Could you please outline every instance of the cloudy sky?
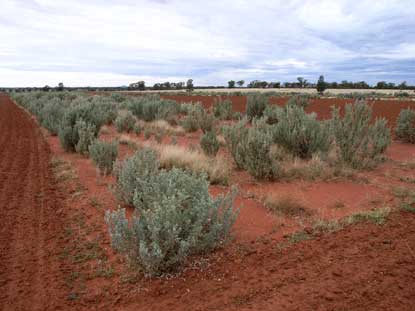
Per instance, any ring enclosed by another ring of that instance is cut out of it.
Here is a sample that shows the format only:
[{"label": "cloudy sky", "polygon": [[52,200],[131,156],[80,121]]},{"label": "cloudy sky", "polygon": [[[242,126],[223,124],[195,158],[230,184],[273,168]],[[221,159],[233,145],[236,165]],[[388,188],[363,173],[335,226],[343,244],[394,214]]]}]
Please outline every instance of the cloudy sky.
[{"label": "cloudy sky", "polygon": [[330,81],[352,80],[357,81],[364,80],[371,83],[381,80],[396,82],[406,81],[415,85],[415,0],[264,0],[247,1],[243,0],[116,0],[0,0],[0,86],[54,86],[61,82],[68,86],[120,86],[139,80],[145,80],[148,85],[165,81],[183,81],[192,77],[197,85],[224,85],[230,79],[247,81],[258,79],[273,81],[293,81],[300,75],[314,82],[321,73]]}]

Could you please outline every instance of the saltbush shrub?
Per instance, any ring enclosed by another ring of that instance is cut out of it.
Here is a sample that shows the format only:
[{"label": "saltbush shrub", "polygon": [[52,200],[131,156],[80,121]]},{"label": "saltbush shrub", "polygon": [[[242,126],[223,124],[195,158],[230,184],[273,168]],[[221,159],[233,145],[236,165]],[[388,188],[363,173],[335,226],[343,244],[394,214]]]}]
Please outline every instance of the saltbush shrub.
[{"label": "saltbush shrub", "polygon": [[226,142],[231,153],[238,168],[246,169],[251,175],[259,179],[274,179],[278,177],[279,171],[279,166],[277,160],[273,158],[270,151],[273,143],[273,136],[270,127],[266,124],[264,119],[254,121],[253,126],[249,128],[246,127],[246,119],[237,124],[223,128]]},{"label": "saltbush shrub", "polygon": [[217,139],[216,135],[214,131],[209,131],[204,134],[200,139],[200,144],[203,151],[206,155],[211,156],[216,156],[217,153],[220,147],[220,145]]},{"label": "saltbush shrub", "polygon": [[244,169],[245,165],[245,151],[244,149],[245,145],[241,142],[244,142],[247,138],[248,133],[249,129],[247,127],[247,119],[242,119],[237,123],[233,125],[223,127],[222,131],[226,142],[227,147],[231,154],[235,162],[236,166],[240,169]]},{"label": "saltbush shrub", "polygon": [[87,123],[81,119],[77,121],[75,125],[74,130],[77,134],[79,138],[75,147],[75,151],[83,155],[88,155],[89,151],[89,146],[92,144],[96,137],[95,131],[95,127],[92,125]]},{"label": "saltbush shrub", "polygon": [[180,109],[179,104],[172,100],[168,100],[162,99],[157,95],[148,95],[144,96],[129,98],[126,106],[137,118],[146,121],[152,121],[160,119],[169,120],[179,113]]},{"label": "saltbush shrub", "polygon": [[124,132],[129,132],[133,130],[136,123],[136,120],[133,114],[129,111],[128,111],[123,110],[119,111],[117,116],[115,120],[115,126],[117,130],[119,133]]},{"label": "saltbush shrub", "polygon": [[295,95],[297,96],[293,96],[287,101],[286,106],[296,106],[300,107],[304,109],[309,106],[309,100],[308,96],[300,95]]},{"label": "saltbush shrub", "polygon": [[233,114],[232,101],[229,99],[222,99],[221,97],[217,97],[214,101],[213,112],[215,117],[221,120],[230,120],[233,118]]},{"label": "saltbush shrub", "polygon": [[411,143],[415,143],[415,110],[409,108],[407,109],[403,109],[400,113],[397,120],[397,125],[395,131],[396,137],[404,142]]},{"label": "saltbush shrub", "polygon": [[259,93],[249,93],[247,97],[247,108],[246,110],[247,116],[249,120],[253,120],[255,118],[261,118],[263,115],[264,111],[268,104],[269,99],[266,95]]},{"label": "saltbush shrub", "polygon": [[156,152],[150,149],[139,149],[133,156],[122,161],[116,161],[114,169],[114,174],[116,178],[116,183],[114,189],[114,193],[119,200],[130,205],[133,203],[134,190],[140,189],[139,179],[146,179],[149,175],[156,174],[159,168],[159,161]]},{"label": "saltbush shrub", "polygon": [[301,158],[308,159],[315,153],[326,154],[330,145],[330,134],[329,127],[324,123],[316,120],[316,114],[307,114],[300,105],[291,104],[278,109],[276,117],[278,121],[272,128],[274,138],[274,142],[286,149],[290,153]]},{"label": "saltbush shrub", "polygon": [[106,175],[112,172],[114,164],[118,155],[118,143],[115,141],[109,142],[101,141],[97,139],[89,146],[89,153],[90,157],[98,168],[99,168],[100,172]]},{"label": "saltbush shrub", "polygon": [[211,199],[208,189],[209,184],[204,176],[191,174],[179,169],[172,169],[143,177],[139,175],[137,179],[138,187],[134,189],[134,205],[136,209],[132,217],[128,220],[124,209],[105,213],[113,248],[117,251],[126,255],[130,262],[135,264],[143,270],[147,275],[155,276],[174,271],[186,262],[189,256],[206,252],[226,242],[229,236],[231,228],[237,216],[233,209],[234,194]]},{"label": "saltbush shrub", "polygon": [[373,126],[370,124],[372,115],[372,108],[362,101],[357,101],[354,105],[350,104],[345,106],[345,113],[342,119],[338,108],[333,107],[332,114],[331,126],[335,139],[340,160],[350,165],[355,168],[363,168],[373,166],[381,157],[389,145],[391,140],[390,135],[390,130],[387,126],[386,120],[382,119],[378,119]]}]

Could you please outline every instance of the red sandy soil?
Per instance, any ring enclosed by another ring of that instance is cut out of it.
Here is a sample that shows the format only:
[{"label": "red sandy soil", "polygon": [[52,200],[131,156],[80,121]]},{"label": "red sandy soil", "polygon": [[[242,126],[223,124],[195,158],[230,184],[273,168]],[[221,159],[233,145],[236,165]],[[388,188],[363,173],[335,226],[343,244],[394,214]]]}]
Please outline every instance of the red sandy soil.
[{"label": "red sandy soil", "polygon": [[[302,201],[307,208],[313,211],[312,219],[337,219],[358,211],[397,205],[389,190],[392,185],[411,187],[415,186],[400,180],[399,176],[414,176],[415,170],[399,167],[400,162],[414,160],[415,146],[394,143],[388,152],[391,159],[372,172],[362,174],[366,182],[343,180],[335,182],[307,181],[259,183],[243,172],[234,172],[230,180],[242,190],[235,204],[242,209],[234,229],[234,240],[228,245],[212,254],[197,258],[176,277],[150,280],[135,275],[125,264],[122,258],[111,250],[104,220],[104,211],[115,207],[117,202],[108,188],[114,181],[112,176],[100,177],[90,160],[82,156],[63,152],[56,137],[46,136],[54,156],[69,162],[76,172],[77,180],[57,187],[66,193],[62,204],[67,214],[55,220],[52,212],[44,218],[54,227],[41,233],[58,251],[62,246],[52,243],[70,223],[79,240],[72,237],[66,246],[71,247],[71,252],[77,252],[83,244],[93,242],[100,247],[101,255],[79,263],[50,256],[46,262],[51,270],[43,270],[41,278],[51,279],[60,272],[59,266],[66,264],[64,278],[76,271],[76,280],[62,289],[60,277],[46,289],[55,297],[73,297],[64,310],[302,310],[412,310],[415,303],[415,213],[394,212],[387,223],[382,226],[365,223],[281,249],[280,244],[285,241],[285,235],[304,228],[312,220],[275,215],[266,210],[258,198],[266,193],[288,194]],[[34,139],[43,140],[29,117],[3,97],[0,106],[0,154],[8,137],[26,128],[20,123],[31,124],[31,131],[13,140],[23,148],[18,153],[15,145],[9,152],[24,162],[29,155],[25,148],[33,145]],[[8,222],[2,223],[11,216],[4,216],[3,189],[10,182],[15,182],[7,201],[19,198],[20,210],[38,210],[34,202],[20,203],[30,190],[14,181],[5,181],[1,175],[7,165],[10,173],[17,170],[22,177],[22,165],[8,166],[2,156],[0,164],[0,200],[2,229],[2,240],[16,240],[18,244],[23,243]],[[24,262],[26,248],[37,250],[36,235],[25,235],[25,253],[16,253],[2,246],[1,278],[25,283],[28,276],[18,270],[8,277],[3,277],[15,262],[21,262],[27,271],[36,270],[32,262]],[[11,302],[30,300],[13,287],[9,287],[10,281],[5,283],[7,296],[1,296],[0,306],[12,306]],[[20,226],[30,227],[35,216],[33,212],[21,218]],[[112,268],[114,272],[108,276],[97,275],[96,270],[103,265]],[[58,298],[39,302],[39,306],[52,309]],[[27,287],[39,298],[43,290],[29,282]],[[228,187],[215,186],[210,189],[212,194],[228,191]],[[117,134],[111,126],[107,135],[102,135],[101,139],[113,139]],[[126,145],[120,145],[121,157],[133,153]],[[188,147],[190,139],[186,137],[178,137],[178,144]],[[144,137],[131,134],[132,139],[141,142]],[[192,134],[191,142],[197,142],[200,134]],[[53,202],[53,193],[48,193],[45,199]],[[344,204],[340,209],[334,205],[339,200]],[[3,260],[3,253],[9,258],[14,257],[11,261]],[[34,303],[30,301],[20,309]],[[46,167],[47,159],[40,164]],[[85,223],[78,220],[81,214]]]},{"label": "red sandy soil", "polygon": [[60,204],[59,196],[55,190],[55,182],[49,166],[50,151],[48,146],[35,122],[22,110],[18,108],[4,95],[0,94],[0,273],[0,310],[63,310],[65,300],[66,290],[63,284],[64,274],[64,267],[58,256],[64,242],[61,231],[66,218],[66,212]]}]

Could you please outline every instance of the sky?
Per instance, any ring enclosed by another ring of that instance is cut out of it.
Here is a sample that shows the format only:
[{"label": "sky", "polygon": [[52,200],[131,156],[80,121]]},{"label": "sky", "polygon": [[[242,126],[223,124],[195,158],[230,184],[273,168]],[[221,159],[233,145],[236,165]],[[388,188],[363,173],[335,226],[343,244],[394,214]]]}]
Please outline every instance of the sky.
[{"label": "sky", "polygon": [[366,81],[372,84],[382,80],[397,83],[404,81],[415,85],[415,0],[265,0],[222,0],[218,1],[180,0],[0,0],[0,87],[55,86],[61,81],[66,86],[123,86],[143,79],[148,87],[157,82],[180,82],[192,78],[195,85],[226,85],[228,80],[240,80],[295,81],[299,75],[315,83],[321,74],[329,81]]}]

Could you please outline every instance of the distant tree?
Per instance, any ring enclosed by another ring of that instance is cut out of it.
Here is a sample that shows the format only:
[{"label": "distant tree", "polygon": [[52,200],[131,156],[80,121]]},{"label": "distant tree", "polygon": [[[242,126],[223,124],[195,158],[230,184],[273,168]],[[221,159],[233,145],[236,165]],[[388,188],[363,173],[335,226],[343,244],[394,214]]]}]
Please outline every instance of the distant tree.
[{"label": "distant tree", "polygon": [[63,91],[64,89],[64,85],[61,81],[58,85],[57,89],[55,90],[59,91]]},{"label": "distant tree", "polygon": [[281,84],[280,82],[270,82],[268,86],[270,88],[280,88]]},{"label": "distant tree", "polygon": [[229,82],[228,80],[228,87],[230,88],[234,88],[235,86],[235,81],[234,80],[230,80]]},{"label": "distant tree", "polygon": [[193,83],[193,79],[188,79],[186,83],[186,88],[188,92],[189,92],[193,91],[194,87]]},{"label": "distant tree", "polygon": [[302,88],[306,87],[307,83],[307,80],[302,77],[297,77],[299,87]]},{"label": "distant tree", "polygon": [[324,80],[324,76],[322,75],[321,75],[318,80],[316,88],[317,88],[318,93],[322,94],[326,89],[327,86]]},{"label": "distant tree", "polygon": [[239,80],[241,81],[237,81],[238,86],[241,87],[244,85],[245,81],[243,80]]},{"label": "distant tree", "polygon": [[143,81],[138,81],[138,89],[141,91],[145,90],[145,82]]},{"label": "distant tree", "polygon": [[381,89],[386,89],[387,87],[387,83],[384,81],[379,81],[376,85],[376,87],[374,88]]},{"label": "distant tree", "polygon": [[398,88],[402,90],[408,89],[407,88],[407,83],[408,82],[404,81],[398,85]]},{"label": "distant tree", "polygon": [[165,82],[161,85],[164,87],[162,88],[167,90],[171,89],[171,83],[169,82]]},{"label": "distant tree", "polygon": [[48,92],[49,92],[51,88],[47,85],[45,85],[42,89],[43,91]]},{"label": "distant tree", "polygon": [[185,83],[183,82],[180,82],[176,83],[176,89],[179,89],[177,90],[183,89]]}]

